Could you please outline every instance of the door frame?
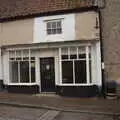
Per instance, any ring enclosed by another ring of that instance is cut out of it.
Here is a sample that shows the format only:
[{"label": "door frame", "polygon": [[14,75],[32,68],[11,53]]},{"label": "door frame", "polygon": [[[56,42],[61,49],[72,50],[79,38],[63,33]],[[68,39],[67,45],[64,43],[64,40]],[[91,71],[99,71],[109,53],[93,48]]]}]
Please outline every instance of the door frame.
[{"label": "door frame", "polygon": [[[39,57],[39,72],[40,78],[39,76],[40,80],[40,83],[39,81],[40,88],[39,89],[40,93],[45,92],[43,91],[42,90],[42,85],[41,72],[41,59],[47,58],[50,59],[48,58],[53,58],[53,63],[54,61],[53,65],[54,64],[53,68],[54,66],[54,85],[56,86],[55,82],[56,84],[55,79],[55,58],[56,57],[52,56],[45,57],[47,56],[43,57]],[[49,90],[48,92],[50,92]]]}]

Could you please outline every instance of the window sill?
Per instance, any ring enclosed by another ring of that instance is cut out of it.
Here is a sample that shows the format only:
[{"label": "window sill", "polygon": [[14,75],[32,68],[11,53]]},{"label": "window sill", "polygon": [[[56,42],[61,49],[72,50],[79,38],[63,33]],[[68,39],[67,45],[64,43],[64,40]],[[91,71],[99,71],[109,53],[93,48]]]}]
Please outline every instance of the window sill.
[{"label": "window sill", "polygon": [[35,85],[39,85],[36,83],[8,83],[8,85],[14,85],[19,86],[17,85],[24,86],[29,86],[32,85],[30,86]]},{"label": "window sill", "polygon": [[91,86],[95,84],[91,83],[85,83],[83,84],[58,84],[56,85],[63,86]]}]

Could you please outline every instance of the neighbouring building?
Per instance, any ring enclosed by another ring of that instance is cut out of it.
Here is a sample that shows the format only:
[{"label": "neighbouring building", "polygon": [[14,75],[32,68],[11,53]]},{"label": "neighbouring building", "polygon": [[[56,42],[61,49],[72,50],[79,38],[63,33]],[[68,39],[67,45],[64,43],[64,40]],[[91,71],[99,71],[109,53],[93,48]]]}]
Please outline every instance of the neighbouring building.
[{"label": "neighbouring building", "polygon": [[[0,47],[1,45],[0,54],[0,79],[3,80],[5,87],[8,92],[32,93],[51,92],[56,92],[57,94],[69,96],[89,97],[99,95],[101,91],[103,83],[102,77],[101,58],[101,25],[100,12],[101,10],[106,11],[107,8],[104,8],[104,4],[103,0],[39,0],[0,0]],[[107,47],[107,35],[105,35],[105,48],[105,56],[109,53],[106,49]],[[108,31],[106,24],[106,29],[103,28],[106,33],[110,30],[108,23]],[[110,66],[107,66],[107,71],[109,71]],[[114,59],[110,57],[111,52],[109,55],[111,60]],[[108,58],[106,56],[105,60],[106,62]],[[109,19],[109,14],[107,18],[104,19]]]},{"label": "neighbouring building", "polygon": [[102,38],[103,48],[104,66],[105,64],[104,69],[105,82],[115,81],[117,84],[117,94],[120,95],[120,46],[119,48],[120,42],[120,1],[118,0],[106,0],[105,3],[104,9],[101,9],[101,14],[102,30]]}]

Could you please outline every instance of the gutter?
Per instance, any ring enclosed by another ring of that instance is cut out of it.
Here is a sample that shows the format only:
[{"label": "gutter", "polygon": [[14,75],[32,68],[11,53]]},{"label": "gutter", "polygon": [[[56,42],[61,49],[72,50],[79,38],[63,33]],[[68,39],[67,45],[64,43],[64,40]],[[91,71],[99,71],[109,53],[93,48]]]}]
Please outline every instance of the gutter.
[{"label": "gutter", "polygon": [[98,8],[99,18],[100,34],[100,42],[101,56],[101,64],[102,78],[102,87],[101,92],[103,97],[106,98],[106,93],[105,90],[106,92],[105,83],[105,71],[103,65],[104,67],[104,53],[103,46],[103,42],[102,29],[103,31],[102,22],[102,17],[100,8]]}]

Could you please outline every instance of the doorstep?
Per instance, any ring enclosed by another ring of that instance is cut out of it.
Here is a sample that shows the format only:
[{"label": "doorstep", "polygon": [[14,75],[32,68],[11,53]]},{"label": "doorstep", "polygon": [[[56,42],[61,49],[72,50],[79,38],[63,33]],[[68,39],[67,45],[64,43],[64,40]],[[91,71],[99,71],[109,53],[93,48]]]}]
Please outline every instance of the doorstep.
[{"label": "doorstep", "polygon": [[56,92],[44,92],[36,94],[32,95],[34,96],[41,97],[61,97],[61,96],[56,94]]}]

